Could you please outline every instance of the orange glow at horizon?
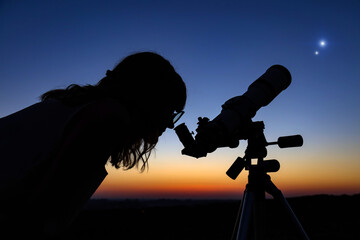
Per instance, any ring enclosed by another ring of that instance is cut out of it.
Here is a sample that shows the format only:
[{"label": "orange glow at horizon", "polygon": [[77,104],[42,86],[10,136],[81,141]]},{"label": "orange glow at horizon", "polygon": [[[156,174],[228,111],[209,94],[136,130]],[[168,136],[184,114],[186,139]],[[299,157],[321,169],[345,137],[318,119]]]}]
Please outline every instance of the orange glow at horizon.
[{"label": "orange glow at horizon", "polygon": [[[136,169],[126,171],[116,170],[109,166],[107,168],[109,174],[93,197],[96,198],[227,198],[240,199],[242,195],[247,182],[248,171],[243,171],[236,181],[229,178],[225,173],[232,162],[228,160],[222,161],[220,159],[229,158],[224,156],[220,157],[215,154],[215,156],[197,160],[182,156],[174,157],[166,157],[161,155],[153,159],[150,159],[150,167],[149,172],[139,173]],[[277,187],[283,192],[285,196],[295,196],[319,194],[354,194],[360,192],[360,174],[359,176],[360,163],[351,158],[349,161],[343,160],[339,167],[339,162],[334,155],[334,159],[328,158],[326,167],[316,163],[323,162],[319,160],[320,154],[310,158],[303,154],[297,154],[287,161],[282,159],[286,159],[286,154],[278,154],[274,157],[278,158],[281,164],[281,168],[279,172],[269,174]],[[346,165],[350,163],[357,162],[352,168]],[[344,165],[347,167],[340,167]]]}]

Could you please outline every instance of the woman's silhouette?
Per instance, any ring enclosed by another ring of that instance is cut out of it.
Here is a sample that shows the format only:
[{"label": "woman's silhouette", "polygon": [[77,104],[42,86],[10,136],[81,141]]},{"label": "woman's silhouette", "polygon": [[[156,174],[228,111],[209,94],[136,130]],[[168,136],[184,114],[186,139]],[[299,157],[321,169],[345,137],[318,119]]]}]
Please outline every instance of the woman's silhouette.
[{"label": "woman's silhouette", "polygon": [[161,134],[168,128],[172,128],[174,119],[178,118],[184,108],[186,99],[186,89],[185,84],[169,62],[157,54],[149,52],[142,52],[125,57],[112,71],[107,71],[106,76],[95,85],[71,85],[65,89],[52,90],[43,94],[40,102],[13,114],[0,119],[0,192],[0,225],[19,228],[38,234],[57,234],[63,230],[99,186],[107,174],[104,165],[109,161],[116,168],[130,169],[138,166],[142,172],[147,166],[147,161]]}]

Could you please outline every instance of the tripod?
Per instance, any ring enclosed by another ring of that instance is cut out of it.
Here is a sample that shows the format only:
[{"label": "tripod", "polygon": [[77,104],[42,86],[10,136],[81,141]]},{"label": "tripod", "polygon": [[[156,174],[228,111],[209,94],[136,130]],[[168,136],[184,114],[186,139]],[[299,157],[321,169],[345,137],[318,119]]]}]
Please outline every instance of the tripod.
[{"label": "tripod", "polygon": [[[274,200],[280,202],[283,209],[287,212],[302,239],[310,239],[307,235],[293,211],[282,193],[271,180],[270,176],[266,173],[271,172],[277,172],[280,168],[280,163],[276,160],[264,160],[267,154],[266,146],[271,145],[278,144],[280,148],[302,146],[303,141],[300,135],[280,137],[277,142],[268,143],[266,140],[263,132],[264,126],[264,122],[253,122],[249,131],[248,144],[244,158],[238,157],[231,167],[230,167],[226,174],[231,178],[235,180],[236,178],[244,168],[249,171],[248,180],[236,221],[232,236],[232,240],[244,240],[248,238],[249,234],[250,221],[253,220],[254,228],[254,239],[264,239],[264,220],[262,215],[266,192],[272,196]],[[252,164],[250,159],[257,159],[257,164]]]}]

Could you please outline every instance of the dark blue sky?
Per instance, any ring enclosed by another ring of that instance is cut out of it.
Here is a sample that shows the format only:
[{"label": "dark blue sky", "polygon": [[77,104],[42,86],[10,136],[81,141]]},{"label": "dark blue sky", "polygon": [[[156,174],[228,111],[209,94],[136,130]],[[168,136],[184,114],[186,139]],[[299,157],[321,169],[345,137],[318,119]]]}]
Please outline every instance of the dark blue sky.
[{"label": "dark blue sky", "polygon": [[[0,7],[0,118],[36,102],[41,94],[50,89],[64,87],[72,83],[93,84],[103,77],[107,69],[111,69],[125,56],[138,51],[155,51],[169,59],[188,86],[188,100],[184,119],[192,130],[196,129],[197,116],[215,117],[220,111],[222,102],[246,91],[248,85],[273,64],[282,64],[289,69],[293,77],[292,85],[270,104],[259,111],[255,119],[265,121],[269,138],[296,133],[303,134],[307,145],[306,152],[321,151],[325,154],[328,147],[352,154],[350,166],[360,168],[360,164],[353,161],[359,153],[360,135],[360,82],[360,2],[356,0],[330,1],[169,1],[66,1],[21,1],[10,1],[2,0]],[[175,154],[179,153],[180,146],[172,131],[164,135],[165,141],[159,144],[158,150],[164,149]],[[320,47],[320,40],[326,41],[326,46]]]}]

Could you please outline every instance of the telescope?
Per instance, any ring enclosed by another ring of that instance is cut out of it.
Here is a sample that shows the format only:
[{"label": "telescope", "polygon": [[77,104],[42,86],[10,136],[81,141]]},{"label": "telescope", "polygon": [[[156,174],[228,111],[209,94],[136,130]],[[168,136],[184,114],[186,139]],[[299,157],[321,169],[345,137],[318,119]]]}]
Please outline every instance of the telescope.
[{"label": "telescope", "polygon": [[[248,179],[241,203],[231,239],[234,240],[244,240],[253,237],[256,239],[265,239],[264,234],[264,219],[262,211],[265,199],[265,193],[270,194],[276,201],[280,203],[297,230],[299,236],[303,239],[308,240],[309,238],[298,219],[280,190],[275,185],[268,174],[270,172],[277,172],[280,168],[280,164],[276,159],[268,160],[263,160],[267,155],[267,151],[266,147],[270,145],[277,145],[281,148],[298,147],[303,145],[303,140],[301,135],[297,135],[281,137],[275,142],[267,142],[264,133],[265,124],[261,121],[253,122],[252,119],[260,108],[269,104],[276,96],[290,85],[291,81],[291,74],[286,68],[280,65],[273,65],[262,75],[249,86],[247,91],[243,95],[231,98],[223,104],[221,113],[211,121],[207,118],[198,118],[198,126],[196,130],[197,134],[194,139],[184,122],[175,128],[177,134],[184,147],[182,154],[198,158],[203,157],[221,147],[227,147],[234,148],[238,146],[240,140],[247,140],[248,144],[244,157],[238,157],[226,173],[234,181],[243,169],[249,171]],[[257,163],[252,163],[252,159],[257,159]],[[248,230],[253,228],[253,232]]]},{"label": "telescope", "polygon": [[211,121],[207,118],[198,117],[198,127],[196,130],[197,134],[194,139],[184,122],[175,128],[177,134],[184,147],[182,154],[198,158],[203,157],[221,147],[227,147],[234,148],[239,145],[239,140],[244,140],[249,138],[252,123],[251,119],[261,107],[268,105],[276,96],[290,85],[291,81],[291,74],[284,66],[278,65],[273,65],[262,75],[249,86],[247,91],[243,95],[231,98],[223,104],[221,113]]}]

